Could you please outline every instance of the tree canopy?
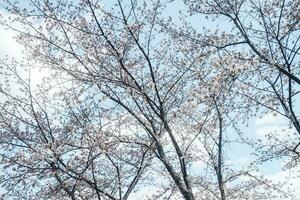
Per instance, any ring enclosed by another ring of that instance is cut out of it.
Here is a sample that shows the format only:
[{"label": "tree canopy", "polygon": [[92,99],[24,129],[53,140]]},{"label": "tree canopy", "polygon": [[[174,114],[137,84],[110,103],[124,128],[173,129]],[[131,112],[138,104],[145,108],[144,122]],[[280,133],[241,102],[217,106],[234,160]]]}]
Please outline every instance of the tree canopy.
[{"label": "tree canopy", "polygon": [[[297,199],[296,193],[287,186],[288,179],[283,175],[280,182],[270,179],[271,165],[278,167],[283,174],[288,169],[292,174],[289,179],[299,179],[300,137],[299,107],[300,79],[300,1],[284,0],[175,0],[168,1],[158,0],[33,0],[19,1],[1,0],[1,25],[17,33],[16,39],[23,47],[23,59],[1,56],[0,93],[0,199],[67,199],[78,200],[183,199],[187,200],[272,199]],[[275,130],[265,130],[263,139],[254,134],[253,122],[273,118],[279,119],[275,122],[282,125]],[[37,85],[31,72],[38,68],[45,73],[41,82]],[[242,154],[246,161],[239,163]],[[270,168],[269,173],[265,171],[265,167]]]}]

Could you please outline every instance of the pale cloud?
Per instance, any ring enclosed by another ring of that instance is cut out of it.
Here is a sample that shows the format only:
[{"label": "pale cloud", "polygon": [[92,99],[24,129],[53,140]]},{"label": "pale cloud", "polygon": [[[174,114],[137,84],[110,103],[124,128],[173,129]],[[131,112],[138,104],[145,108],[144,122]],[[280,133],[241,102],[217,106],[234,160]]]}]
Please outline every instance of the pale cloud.
[{"label": "pale cloud", "polygon": [[250,157],[240,157],[240,158],[229,160],[225,160],[225,165],[233,166],[241,168],[239,167],[247,167],[249,164],[250,163],[253,161]]},{"label": "pale cloud", "polygon": [[268,113],[264,115],[260,118],[257,118],[255,121],[255,125],[260,127],[261,126],[277,126],[284,125],[288,122],[286,118],[284,116],[276,114],[276,115],[273,113]]},{"label": "pale cloud", "polygon": [[20,58],[22,57],[22,45],[16,42],[15,38],[16,34],[15,32],[2,26],[0,26],[0,39],[1,37],[0,44],[0,53],[1,57],[6,56],[12,56],[19,59]]},{"label": "pale cloud", "polygon": [[[17,36],[17,33],[11,29],[8,28],[3,25],[1,25],[0,28],[0,57],[2,58],[5,56],[13,57],[16,59],[21,59],[23,54],[22,55],[23,46],[17,42],[15,37]],[[1,20],[7,20],[10,16],[10,14],[9,14],[4,11],[0,9],[0,12]]]},{"label": "pale cloud", "polygon": [[[274,113],[267,113],[260,118],[255,120],[255,136],[259,139],[264,143],[270,143],[268,135],[273,135],[271,136],[281,141],[291,141],[297,136],[294,128],[290,126],[289,120],[283,116],[277,115],[272,114]],[[287,192],[291,197],[287,198],[287,197],[278,198],[275,200],[294,200],[299,199],[300,193],[300,183],[298,175],[300,171],[300,166],[298,166],[293,168],[285,170],[277,170],[273,171],[272,169],[267,170],[272,173],[264,176],[273,183],[280,184],[280,189]],[[280,165],[279,168],[284,168],[286,162],[282,161],[281,163],[272,163],[276,165]]]},{"label": "pale cloud", "polygon": [[289,126],[289,122],[288,119],[283,116],[279,115],[275,115],[272,113],[268,113],[262,116],[262,117],[255,120],[255,129],[256,137],[259,139],[264,139],[269,135],[275,136],[278,139],[284,139],[288,137],[293,137],[295,132],[294,128]]},{"label": "pale cloud", "polygon": [[[297,166],[297,167],[287,170],[278,172],[271,175],[269,175],[266,177],[274,183],[281,183],[281,185],[280,189],[283,191],[290,191],[288,192],[291,196],[289,199],[293,200],[300,199],[300,183],[299,178],[300,166]],[[283,198],[279,198],[275,200],[283,200]],[[287,199],[285,198],[284,198],[285,200]]]},{"label": "pale cloud", "polygon": [[[0,25],[0,59],[14,59],[19,62],[23,61],[21,60],[26,57],[24,53],[25,49],[23,45],[17,42],[16,38],[18,34],[17,32],[9,28],[4,25]],[[27,66],[30,66],[30,74],[31,82],[33,85],[33,87],[38,84],[42,83],[44,77],[48,76],[50,72],[48,69],[42,68],[42,66],[37,62],[33,60],[32,63],[26,63]],[[18,69],[18,72],[22,77],[23,78],[27,79],[29,75],[28,74],[28,69],[25,69],[23,64],[22,67]],[[5,21],[6,20],[13,16],[0,9],[0,12],[1,20]],[[15,23],[13,28],[20,30],[22,30],[21,26]]]}]

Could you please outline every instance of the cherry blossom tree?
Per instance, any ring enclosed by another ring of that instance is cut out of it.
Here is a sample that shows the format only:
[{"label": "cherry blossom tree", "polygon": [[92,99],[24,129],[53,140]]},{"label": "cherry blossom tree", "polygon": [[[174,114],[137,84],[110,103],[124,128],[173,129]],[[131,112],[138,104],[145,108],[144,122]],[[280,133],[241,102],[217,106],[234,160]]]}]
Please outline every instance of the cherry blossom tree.
[{"label": "cherry blossom tree", "polygon": [[190,14],[204,14],[214,20],[226,20],[231,26],[230,32],[227,30],[215,32],[209,35],[203,44],[215,47],[222,56],[228,59],[226,63],[227,67],[236,69],[241,76],[236,78],[239,83],[238,87],[232,90],[241,97],[249,107],[253,107],[255,112],[262,108],[277,115],[283,116],[289,120],[290,125],[293,129],[295,133],[292,137],[287,136],[288,140],[280,141],[275,138],[270,138],[272,141],[267,146],[271,146],[274,150],[264,152],[272,152],[273,155],[266,155],[271,157],[280,155],[287,156],[291,156],[296,163],[299,158],[299,111],[297,107],[299,99],[299,52],[300,48],[299,43],[299,14],[298,10],[300,5],[298,1],[275,0],[273,1],[222,1],[217,0],[207,1],[197,1],[189,0],[185,1],[190,9]]},{"label": "cherry blossom tree", "polygon": [[[253,43],[250,39],[240,42],[244,35],[222,34],[220,39],[219,35],[198,34],[196,29],[185,23],[179,28],[172,19],[164,14],[169,2],[134,0],[99,1],[85,0],[77,2],[65,1],[32,0],[20,3],[3,0],[6,9],[13,17],[7,21],[1,20],[5,26],[19,33],[18,40],[25,48],[28,63],[18,63],[5,60],[1,63],[8,72],[6,76],[8,80],[16,80],[15,85],[5,84],[0,91],[4,100],[1,104],[1,166],[7,171],[2,177],[1,185],[5,191],[5,198],[18,199],[130,199],[132,193],[145,185],[158,184],[159,187],[149,199],[184,199],[188,200],[203,199],[271,199],[276,197],[275,191],[288,198],[288,193],[264,178],[255,175],[256,163],[251,163],[242,170],[236,170],[231,165],[226,163],[226,149],[235,142],[229,136],[239,123],[239,119],[253,102],[280,112],[279,106],[289,105],[288,110],[283,114],[297,124],[296,114],[289,115],[293,112],[293,99],[287,102],[282,94],[278,95],[278,87],[291,97],[295,94],[290,90],[298,84],[296,66],[288,67],[280,62],[275,62]],[[28,70],[29,78],[22,77],[18,70],[26,69],[35,64],[41,65],[53,73],[36,90],[32,89],[32,81]],[[227,9],[228,2],[220,2],[216,6],[208,1],[205,8],[199,7],[198,1],[187,1],[192,13],[223,14],[209,10],[213,8]],[[263,100],[269,88],[276,99],[284,102],[270,106]],[[240,44],[246,44],[250,46],[243,52],[239,48],[227,50]],[[238,142],[248,143],[241,137]],[[14,88],[18,88],[18,92],[13,92]],[[264,93],[255,93],[256,89]]]},{"label": "cherry blossom tree", "polygon": [[[30,78],[26,80],[21,78],[14,65],[3,62],[7,75],[15,79],[19,87],[17,91],[11,92],[15,86],[6,85],[1,91],[1,126],[1,166],[5,173],[1,175],[1,184],[6,187],[1,199],[83,199],[127,199],[139,180],[143,179],[142,174],[151,161],[150,149],[152,144],[141,136],[135,140],[137,144],[141,140],[143,145],[134,144],[131,140],[129,146],[126,142],[126,135],[122,130],[122,126],[119,121],[107,116],[113,108],[103,102],[96,101],[92,96],[83,97],[77,94],[75,90],[56,92],[49,97],[44,88],[34,93],[31,88]],[[131,134],[135,134],[134,130]]]}]

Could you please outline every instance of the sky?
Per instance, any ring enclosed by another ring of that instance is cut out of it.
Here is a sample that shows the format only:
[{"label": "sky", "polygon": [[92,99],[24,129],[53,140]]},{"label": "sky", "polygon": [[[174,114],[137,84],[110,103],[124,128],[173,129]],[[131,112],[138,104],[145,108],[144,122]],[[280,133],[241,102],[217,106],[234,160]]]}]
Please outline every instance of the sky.
[{"label": "sky", "polygon": [[[270,132],[278,132],[279,137],[285,138],[287,133],[281,130],[288,128],[286,126],[287,122],[284,118],[279,116],[275,116],[271,113],[267,113],[259,118],[253,118],[249,120],[249,127],[243,127],[242,131],[247,135],[253,138],[264,140],[266,140],[266,134]],[[295,200],[300,198],[300,178],[293,179],[293,174],[300,174],[300,166],[297,167],[290,170],[281,171],[284,164],[282,160],[274,161],[264,164],[261,168],[261,173],[265,174],[269,179],[275,182],[286,180],[286,184],[281,188],[284,189],[288,187],[294,190]],[[12,31],[0,26],[0,58],[8,57],[11,58],[15,58],[19,60],[24,56],[22,52],[23,48],[15,39],[16,34]],[[227,161],[232,163],[237,166],[242,166],[250,161],[248,156],[250,152],[246,149],[239,150],[240,146],[236,145],[229,149],[228,153],[231,159]],[[40,71],[37,69],[33,69],[32,74],[32,80],[36,83],[40,83],[42,77],[47,75],[47,71]],[[144,189],[132,195],[131,199],[144,199],[147,195],[151,194],[151,188],[147,188],[149,189]],[[212,27],[217,25],[205,22],[205,18],[201,19],[201,23],[203,26]],[[177,8],[180,9],[184,4],[178,2],[173,5]],[[170,15],[176,15],[176,9],[169,9]],[[9,15],[0,9],[0,13],[4,18]],[[199,19],[195,18],[191,19],[191,22],[197,24]],[[223,23],[224,28],[227,27]],[[292,132],[294,130],[288,129]]]},{"label": "sky", "polygon": [[[17,61],[21,61],[24,56],[24,50],[23,46],[16,41],[16,39],[17,33],[12,30],[0,25],[0,57],[1,59],[6,58],[6,57],[10,59],[13,58],[17,60]],[[35,69],[37,70],[33,70],[33,75],[32,73],[33,78],[36,82],[40,81],[40,76],[42,75],[38,72],[39,70]],[[9,14],[4,11],[0,8],[0,16],[5,19],[9,17]]]}]

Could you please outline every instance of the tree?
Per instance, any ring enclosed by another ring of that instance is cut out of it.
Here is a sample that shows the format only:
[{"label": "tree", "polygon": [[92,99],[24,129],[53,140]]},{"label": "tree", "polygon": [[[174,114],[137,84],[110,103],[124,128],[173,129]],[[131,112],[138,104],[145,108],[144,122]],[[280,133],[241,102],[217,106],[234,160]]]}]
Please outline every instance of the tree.
[{"label": "tree", "polygon": [[[222,1],[216,0],[200,1],[185,1],[189,6],[191,14],[204,13],[209,16],[214,20],[221,19],[227,20],[231,25],[231,33],[225,31],[220,34],[211,34],[204,45],[213,46],[217,48],[219,52],[224,52],[229,57],[238,59],[240,71],[243,75],[238,78],[239,86],[235,90],[237,94],[244,98],[248,99],[251,107],[255,106],[257,110],[262,107],[276,115],[278,114],[287,118],[297,134],[293,138],[289,138],[290,141],[279,142],[276,138],[271,142],[271,146],[276,150],[272,151],[273,156],[284,155],[282,156],[290,155],[296,162],[299,157],[299,118],[299,110],[296,105],[298,100],[300,79],[299,78],[299,52],[300,48],[299,43],[299,14],[294,10],[299,10],[299,1],[267,1],[263,2],[259,1]],[[226,64],[233,67],[237,65],[235,60]],[[246,63],[251,62],[251,67]],[[277,143],[278,147],[275,147]]]},{"label": "tree", "polygon": [[[6,64],[9,73],[20,83],[19,90],[14,94],[10,93],[8,88],[0,90],[4,101],[1,106],[1,163],[6,172],[1,177],[1,183],[6,187],[2,199],[100,199],[104,198],[111,199],[127,199],[139,180],[143,179],[142,174],[151,160],[150,151],[151,145],[142,139],[144,146],[119,142],[126,139],[121,129],[125,124],[120,125],[116,120],[105,116],[113,109],[101,102],[97,102],[90,96],[85,97],[78,95],[74,89],[63,93],[54,93],[50,98],[44,90],[37,91],[41,94],[32,93],[30,80],[25,80],[20,77],[14,65]],[[53,97],[58,99],[53,101]]]},{"label": "tree", "polygon": [[[153,184],[159,182],[161,195],[166,198],[182,198],[187,200],[202,199],[213,199],[248,198],[263,199],[272,198],[269,193],[275,190],[285,194],[274,185],[251,173],[257,166],[250,166],[240,171],[235,170],[225,163],[225,150],[233,142],[226,136],[238,122],[232,116],[244,109],[234,106],[241,100],[235,96],[239,91],[238,84],[245,74],[241,72],[239,66],[231,66],[231,61],[241,60],[239,56],[218,56],[219,49],[209,45],[200,44],[192,37],[193,29],[186,26],[183,32],[172,25],[172,20],[166,20],[163,13],[168,4],[157,1],[128,1],[102,2],[86,0],[75,3],[67,1],[46,1],[32,0],[26,5],[5,1],[8,11],[14,15],[12,22],[3,22],[6,26],[19,32],[19,41],[25,45],[29,61],[33,64],[37,62],[54,71],[54,75],[34,94],[31,88],[31,82],[20,77],[14,67],[15,63],[10,64],[2,63],[18,77],[22,90],[20,95],[12,94],[8,88],[0,90],[6,100],[2,105],[1,119],[2,143],[5,150],[2,154],[2,165],[8,169],[3,182],[9,198],[32,198],[101,199],[128,199],[134,189],[149,181]],[[37,188],[22,194],[16,186],[27,183],[33,184]],[[253,65],[253,59],[247,59],[244,53],[242,67]],[[198,163],[205,164],[203,169],[196,168]],[[22,28],[14,28],[15,23],[21,24]],[[296,81],[295,77],[290,75],[291,80]],[[56,80],[59,87],[53,87]],[[151,180],[159,177],[161,181]],[[204,41],[211,38],[207,36]]]}]

